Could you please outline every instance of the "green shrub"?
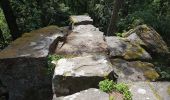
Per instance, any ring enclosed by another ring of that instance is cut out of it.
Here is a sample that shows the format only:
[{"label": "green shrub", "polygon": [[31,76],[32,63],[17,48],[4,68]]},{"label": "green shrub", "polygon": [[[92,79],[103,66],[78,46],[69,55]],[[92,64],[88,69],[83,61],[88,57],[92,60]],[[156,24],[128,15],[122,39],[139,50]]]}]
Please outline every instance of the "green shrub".
[{"label": "green shrub", "polygon": [[105,92],[110,92],[114,89],[114,85],[115,83],[111,80],[106,79],[106,80],[99,82],[99,86],[100,90],[104,91]]},{"label": "green shrub", "polygon": [[132,95],[130,91],[129,90],[128,86],[124,83],[118,83],[120,84],[115,84],[114,87],[115,90],[123,94],[124,98],[124,100],[132,100]]},{"label": "green shrub", "polygon": [[123,94],[124,98],[124,100],[132,100],[132,95],[130,91],[129,90],[128,86],[124,83],[119,83],[117,84],[112,81],[112,80],[106,79],[100,82],[99,83],[99,89],[103,91],[103,92],[107,92],[108,93],[114,91],[118,92],[122,94]]}]

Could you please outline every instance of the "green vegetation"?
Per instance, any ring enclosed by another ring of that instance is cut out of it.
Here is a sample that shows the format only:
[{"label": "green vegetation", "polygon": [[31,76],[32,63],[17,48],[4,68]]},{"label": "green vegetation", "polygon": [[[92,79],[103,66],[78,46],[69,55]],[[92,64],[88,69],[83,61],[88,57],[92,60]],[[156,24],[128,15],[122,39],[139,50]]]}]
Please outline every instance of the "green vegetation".
[{"label": "green vegetation", "polygon": [[7,25],[3,12],[1,8],[0,9],[0,28],[2,32],[4,38],[4,42],[3,40],[0,40],[0,49],[2,49],[8,45],[11,40],[10,41],[10,36],[9,32],[10,32]]},{"label": "green vegetation", "polygon": [[156,69],[156,70],[160,75],[159,79],[157,80],[161,81],[165,81],[163,80],[170,81],[170,61],[169,63],[170,59],[170,55],[166,54],[167,55],[163,55],[155,56],[152,62],[155,66],[154,68]]},{"label": "green vegetation", "polygon": [[53,73],[55,66],[52,62],[53,61],[57,61],[63,58],[72,58],[76,56],[70,55],[59,55],[53,54],[55,55],[48,55],[47,60],[48,65],[48,69],[47,74],[51,75]]},{"label": "green vegetation", "polygon": [[[132,100],[132,95],[130,91],[129,90],[128,86],[124,83],[119,83],[117,84],[112,81],[113,80],[106,79],[104,80],[100,82],[99,81],[99,86],[100,90],[105,91],[103,92],[111,93],[113,91],[119,92],[119,93],[123,94],[124,98],[124,100]],[[113,98],[115,97],[110,97]]]},{"label": "green vegetation", "polygon": [[[114,2],[117,0],[9,0],[11,4],[10,4],[14,14],[15,15],[17,24],[20,32],[23,33],[27,32],[43,27],[50,25],[54,25],[63,26],[69,25],[69,21],[68,20],[70,15],[74,15],[87,14],[91,16],[94,20],[94,22],[95,26],[101,28],[99,29],[103,31],[106,33],[111,17],[113,8],[114,8]],[[121,36],[121,33],[137,26],[137,25],[144,24],[151,26],[162,35],[167,42],[169,41],[170,35],[170,1],[168,0],[136,0],[138,1],[132,0],[123,0],[125,1],[121,1],[122,6],[118,13],[118,17],[116,21],[116,29],[115,29],[118,36]],[[0,10],[0,23],[1,29],[5,38],[5,39],[9,40],[10,38],[9,32],[10,34],[10,32],[7,26],[2,10]],[[1,46],[3,42],[0,42]]]},{"label": "green vegetation", "polygon": [[58,55],[48,55],[47,59],[48,61],[48,69],[47,74],[51,75],[53,73],[55,66],[52,62],[53,61],[57,61],[63,58],[64,58],[64,56]]},{"label": "green vegetation", "polygon": [[101,90],[105,92],[109,92],[113,91],[115,83],[111,80],[106,79],[106,80],[100,82],[99,85],[100,90]]}]

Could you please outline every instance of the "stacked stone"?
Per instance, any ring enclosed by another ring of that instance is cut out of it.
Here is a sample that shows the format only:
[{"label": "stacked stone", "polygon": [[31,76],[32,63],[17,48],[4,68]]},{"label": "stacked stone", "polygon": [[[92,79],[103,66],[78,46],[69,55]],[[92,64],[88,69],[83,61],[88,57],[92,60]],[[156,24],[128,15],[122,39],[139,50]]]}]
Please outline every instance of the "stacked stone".
[{"label": "stacked stone", "polygon": [[[160,35],[156,33],[152,30],[148,28],[147,33],[152,33],[148,36],[146,35],[142,36],[138,36],[140,33],[133,31],[132,36],[128,33],[124,34],[124,37],[119,37],[113,36],[109,37],[105,37],[101,31],[97,28],[92,25],[91,26],[92,20],[89,16],[71,16],[71,20],[73,27],[72,32],[68,35],[65,43],[59,43],[56,49],[55,54],[60,55],[70,55],[74,57],[70,58],[65,58],[58,61],[52,61],[56,66],[54,73],[53,80],[52,85],[53,83],[53,94],[54,92],[53,100],[71,100],[69,99],[78,100],[101,100],[97,97],[103,96],[102,100],[108,100],[108,96],[99,90],[93,88],[98,88],[98,83],[106,77],[107,77],[118,82],[124,82],[128,84],[133,95],[133,100],[142,100],[151,99],[156,100],[157,95],[152,95],[158,92],[164,92],[168,89],[162,90],[157,89],[155,93],[156,88],[154,86],[155,83],[153,82],[146,85],[147,81],[155,81],[160,75],[154,70],[154,65],[148,62],[148,61],[152,59],[151,55],[142,47],[145,46],[149,50],[155,52],[160,53],[160,51],[167,53],[168,52],[167,47]],[[170,97],[166,92],[166,95],[161,95],[160,98],[166,99]],[[151,34],[156,34],[158,40],[153,39],[153,35]],[[157,48],[154,43],[155,41],[158,42],[160,40],[159,44],[157,43]],[[167,88],[169,83],[167,81],[165,88]],[[166,83],[159,83],[160,87],[161,86]],[[138,84],[143,84],[137,87]],[[150,85],[150,88],[145,88]],[[149,94],[148,91],[153,91]],[[150,41],[145,39],[150,39]],[[157,49],[154,51],[155,47]],[[154,46],[154,48],[150,48]],[[139,95],[143,95],[142,97]]]},{"label": "stacked stone", "polygon": [[[106,57],[107,51],[107,45],[105,41],[104,40],[104,36],[103,32],[99,31],[99,29],[92,25],[92,19],[88,16],[84,16],[80,15],[82,16],[71,16],[71,22],[73,22],[74,26],[74,28],[71,33],[67,36],[66,41],[64,44],[61,42],[56,49],[55,54],[60,55],[70,55],[74,57],[68,58],[64,58],[57,61],[53,61],[53,62],[56,66],[54,73],[53,80],[53,88],[54,96],[53,100],[62,100],[65,98],[71,99],[75,96],[66,96],[67,95],[73,94],[80,91],[82,91],[78,97],[77,96],[73,99],[78,100],[82,100],[79,98],[82,98],[88,100],[93,99],[102,100],[108,100],[109,96],[104,93],[97,89],[89,89],[92,88],[97,88],[100,81],[104,80],[105,77],[113,78],[113,74],[114,75],[112,66],[107,56]],[[99,94],[97,93],[101,93],[103,95],[99,96]],[[58,97],[60,96],[65,96],[67,97]],[[106,96],[102,97],[104,94],[105,95],[107,96],[105,97]],[[88,89],[90,90],[85,90]]]}]

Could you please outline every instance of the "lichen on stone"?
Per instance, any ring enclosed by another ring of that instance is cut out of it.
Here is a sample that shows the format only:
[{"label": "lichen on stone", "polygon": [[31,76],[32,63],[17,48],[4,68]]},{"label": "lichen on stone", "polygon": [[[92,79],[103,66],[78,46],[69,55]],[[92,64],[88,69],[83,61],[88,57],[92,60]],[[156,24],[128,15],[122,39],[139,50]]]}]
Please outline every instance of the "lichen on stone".
[{"label": "lichen on stone", "polygon": [[170,94],[170,84],[167,89],[167,92],[169,96]]},{"label": "lichen on stone", "polygon": [[154,70],[149,70],[144,72],[144,76],[148,79],[152,81],[154,81],[159,78],[159,74]]}]

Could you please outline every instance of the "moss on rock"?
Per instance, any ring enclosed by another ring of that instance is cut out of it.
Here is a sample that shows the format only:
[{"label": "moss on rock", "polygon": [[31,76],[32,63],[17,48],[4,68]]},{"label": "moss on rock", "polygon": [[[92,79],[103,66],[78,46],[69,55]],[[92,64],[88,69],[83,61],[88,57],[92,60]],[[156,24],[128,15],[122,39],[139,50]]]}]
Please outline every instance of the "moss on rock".
[{"label": "moss on rock", "polygon": [[150,80],[153,81],[159,78],[159,74],[154,70],[149,70],[144,72],[144,76]]},{"label": "moss on rock", "polygon": [[170,86],[169,84],[167,91],[168,95],[170,95]]}]

